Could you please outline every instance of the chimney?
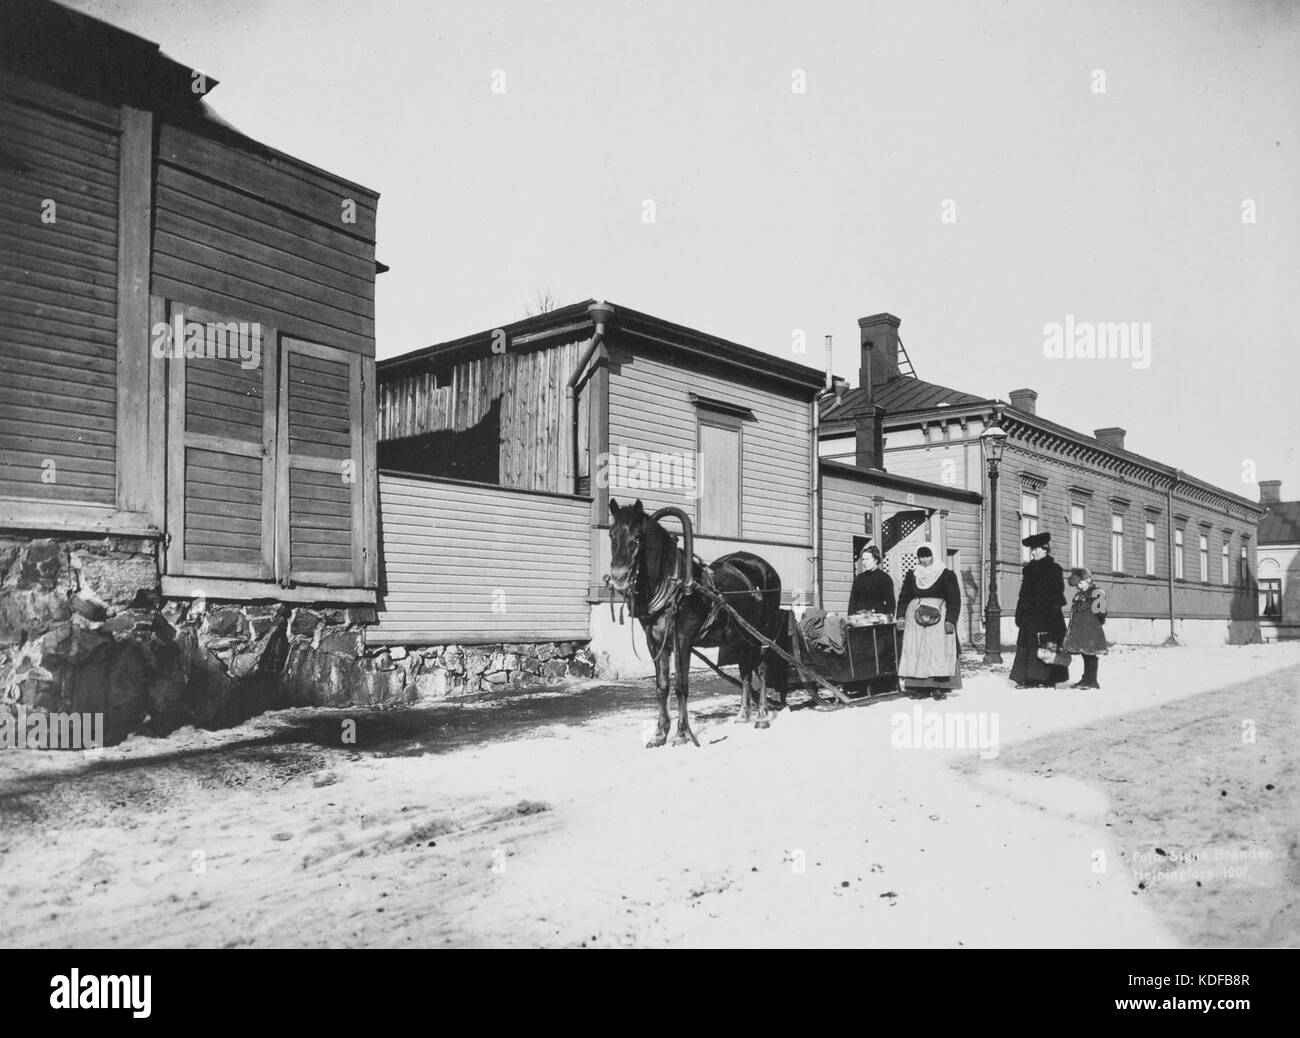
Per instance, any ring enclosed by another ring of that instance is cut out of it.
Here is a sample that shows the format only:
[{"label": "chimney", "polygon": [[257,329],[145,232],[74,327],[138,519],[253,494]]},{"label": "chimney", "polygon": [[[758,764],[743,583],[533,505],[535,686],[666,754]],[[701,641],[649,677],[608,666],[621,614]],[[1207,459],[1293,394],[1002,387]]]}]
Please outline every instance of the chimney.
[{"label": "chimney", "polygon": [[1126,430],[1119,427],[1110,427],[1095,430],[1094,434],[1095,438],[1108,448],[1120,450],[1124,449]]},{"label": "chimney", "polygon": [[855,430],[856,434],[856,448],[855,463],[857,467],[883,470],[883,429],[884,407],[872,406],[856,420]]},{"label": "chimney", "polygon": [[899,339],[898,330],[901,320],[887,312],[859,319],[861,350],[861,364],[858,384],[866,390],[868,404],[873,401],[875,392],[889,380],[899,375]]},{"label": "chimney", "polygon": [[1009,395],[1010,405],[1015,408],[1031,415],[1036,415],[1036,406],[1037,392],[1028,388],[1012,390]]},{"label": "chimney", "polygon": [[1258,483],[1260,494],[1260,504],[1269,505],[1280,503],[1281,499],[1280,490],[1281,484],[1281,480],[1265,480]]}]

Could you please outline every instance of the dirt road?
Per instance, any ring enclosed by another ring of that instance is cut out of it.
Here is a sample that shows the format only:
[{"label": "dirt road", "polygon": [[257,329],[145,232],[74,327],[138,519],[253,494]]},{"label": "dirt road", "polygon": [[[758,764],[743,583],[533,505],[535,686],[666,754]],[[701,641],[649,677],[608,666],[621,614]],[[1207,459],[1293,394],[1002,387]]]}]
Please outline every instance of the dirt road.
[{"label": "dirt road", "polygon": [[[0,945],[7,946],[762,946],[1117,946],[1295,944],[1300,926],[1297,753],[1300,731],[1300,645],[1119,651],[1104,661],[1101,692],[1015,692],[1000,673],[973,673],[964,691],[941,703],[900,700],[834,713],[782,712],[767,732],[728,723],[736,700],[720,681],[700,679],[691,704],[702,748],[643,749],[654,694],[647,683],[589,685],[528,696],[382,713],[314,710],[267,716],[223,733],[183,731],[167,739],[134,739],[99,756],[13,751],[0,755]],[[942,746],[925,744],[934,714],[948,726]]]}]

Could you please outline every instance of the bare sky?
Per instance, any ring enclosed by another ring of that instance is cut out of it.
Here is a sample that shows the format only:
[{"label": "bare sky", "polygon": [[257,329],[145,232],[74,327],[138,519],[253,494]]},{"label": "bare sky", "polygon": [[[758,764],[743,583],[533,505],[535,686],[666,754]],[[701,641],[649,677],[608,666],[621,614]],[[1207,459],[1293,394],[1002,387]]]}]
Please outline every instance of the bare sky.
[{"label": "bare sky", "polygon": [[[519,318],[540,290],[566,303],[594,295],[823,368],[822,336],[835,335],[834,369],[857,384],[857,317],[884,310],[902,317],[901,335],[921,378],[1000,398],[1023,385],[1039,390],[1039,413],[1078,430],[1124,425],[1130,448],[1255,499],[1242,471],[1253,460],[1256,479],[1282,478],[1284,497],[1300,498],[1300,4],[1246,0],[1155,2],[788,2],[670,3],[366,0],[77,0],[72,5],[161,44],[169,55],[222,81],[209,98],[216,111],[250,136],[379,191],[378,256],[392,267],[377,288],[378,351],[381,358]],[[1151,363],[1044,357],[1044,325],[1073,321],[1150,323]],[[807,354],[791,352],[796,328],[807,334]],[[1244,202],[1254,200],[1255,223],[1242,222]]]}]

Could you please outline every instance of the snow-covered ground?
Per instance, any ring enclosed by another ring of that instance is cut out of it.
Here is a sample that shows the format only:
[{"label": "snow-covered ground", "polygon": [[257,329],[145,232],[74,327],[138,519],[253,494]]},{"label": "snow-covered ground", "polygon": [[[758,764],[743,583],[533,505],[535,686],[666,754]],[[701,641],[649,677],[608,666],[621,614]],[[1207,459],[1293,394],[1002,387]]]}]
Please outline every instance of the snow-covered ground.
[{"label": "snow-covered ground", "polygon": [[[836,712],[782,711],[767,732],[729,723],[737,699],[720,681],[697,679],[691,708],[702,747],[643,748],[654,711],[649,683],[589,684],[522,697],[388,712],[313,710],[269,715],[224,732],[183,731],[165,739],[135,738],[99,754],[0,752],[0,946],[495,945],[1142,946],[1300,942],[1299,798],[1300,644],[1207,649],[1120,649],[1101,661],[1101,691],[1015,691],[1001,671],[969,670],[963,691],[940,703],[899,699]],[[935,715],[969,715],[934,747]]]}]

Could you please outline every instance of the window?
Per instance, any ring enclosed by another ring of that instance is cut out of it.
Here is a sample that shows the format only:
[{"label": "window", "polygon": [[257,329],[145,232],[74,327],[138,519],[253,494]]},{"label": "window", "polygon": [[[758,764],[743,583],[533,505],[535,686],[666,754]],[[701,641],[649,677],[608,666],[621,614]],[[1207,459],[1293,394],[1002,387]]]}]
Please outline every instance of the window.
[{"label": "window", "polygon": [[1152,576],[1156,575],[1156,524],[1152,521],[1145,521],[1144,569],[1145,575]]},{"label": "window", "polygon": [[1282,615],[1281,602],[1281,581],[1279,577],[1259,580],[1260,615],[1268,618],[1280,619]]},{"label": "window", "polygon": [[[1037,495],[1022,491],[1021,509],[1021,540],[1038,533],[1039,511],[1039,499]],[[1022,545],[1022,563],[1030,560],[1030,549]]]},{"label": "window", "polygon": [[1225,538],[1221,551],[1221,581],[1223,586],[1230,586],[1230,549],[1227,534]]},{"label": "window", "polygon": [[1199,551],[1200,581],[1207,584],[1209,580],[1209,563],[1208,536],[1202,533],[1199,537]]},{"label": "window", "polygon": [[1281,578],[1261,578],[1259,582],[1259,612],[1261,616],[1280,620],[1282,615],[1281,604]]},{"label": "window", "polygon": [[1124,573],[1124,516],[1115,513],[1112,517],[1112,535],[1111,542],[1112,572],[1119,574]]},{"label": "window", "polygon": [[1248,594],[1249,590],[1248,568],[1247,564],[1248,554],[1247,546],[1243,544],[1240,549],[1239,564],[1239,584],[1242,594]]},{"label": "window", "polygon": [[363,365],[372,364],[356,353],[281,336],[270,326],[242,323],[197,309],[173,305],[173,319],[184,323],[186,338],[207,336],[205,349],[169,353],[167,573],[175,575],[342,587],[374,586],[376,561],[368,540],[373,531],[367,507],[363,429],[374,416],[363,416]]},{"label": "window", "polygon": [[1174,576],[1176,580],[1183,580],[1185,577],[1184,560],[1184,531],[1181,527],[1175,530],[1174,549]]},{"label": "window", "polygon": [[741,487],[741,418],[736,415],[725,414],[701,408],[697,409],[699,462],[697,469],[698,520],[700,534],[717,537],[741,537],[740,507]]},{"label": "window", "polygon": [[1085,510],[1083,506],[1077,505],[1070,505],[1070,563],[1071,567],[1083,567],[1085,563]]}]

